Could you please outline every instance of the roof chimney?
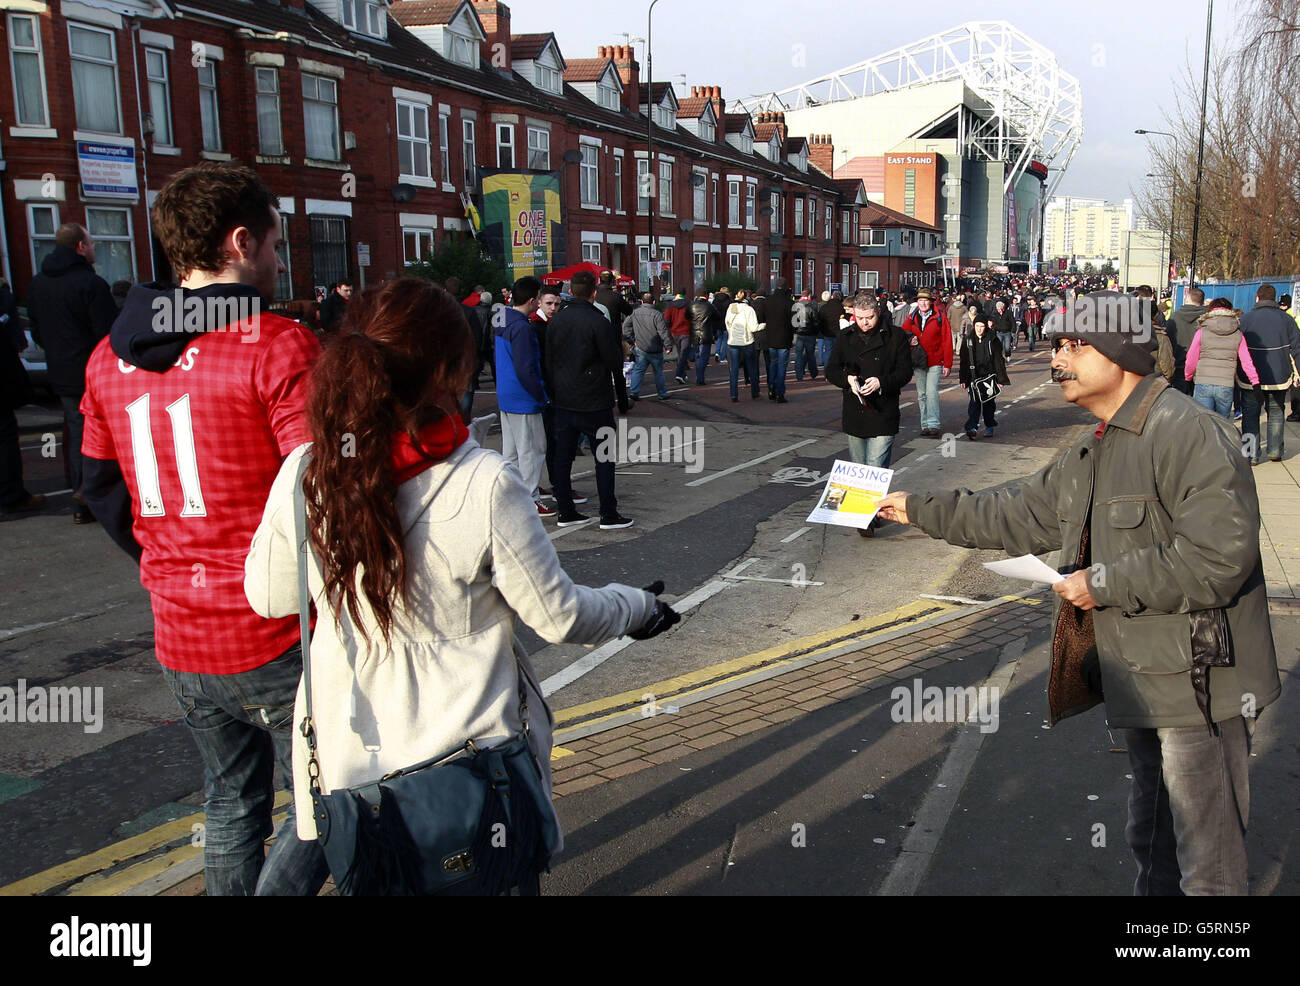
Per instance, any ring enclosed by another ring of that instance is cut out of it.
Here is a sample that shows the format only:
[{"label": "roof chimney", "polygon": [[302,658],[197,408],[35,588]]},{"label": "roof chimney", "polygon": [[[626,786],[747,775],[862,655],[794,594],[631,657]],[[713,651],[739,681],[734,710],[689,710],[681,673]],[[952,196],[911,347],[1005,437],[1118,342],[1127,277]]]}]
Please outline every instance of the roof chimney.
[{"label": "roof chimney", "polygon": [[632,45],[617,45],[604,49],[613,60],[617,72],[624,87],[623,98],[623,107],[635,114],[639,112],[639,64],[634,60]]},{"label": "roof chimney", "polygon": [[483,26],[486,37],[481,46],[483,58],[498,72],[509,75],[511,71],[512,54],[511,49],[511,16],[509,7],[497,0],[473,0],[473,5]]},{"label": "roof chimney", "polygon": [[831,135],[827,134],[814,135],[810,138],[809,159],[810,163],[815,165],[827,174],[831,176],[834,166],[834,150]]},{"label": "roof chimney", "polygon": [[718,86],[703,87],[702,94],[710,100],[713,105],[714,112],[719,122],[723,122],[725,109],[725,102],[722,97],[720,87]]}]

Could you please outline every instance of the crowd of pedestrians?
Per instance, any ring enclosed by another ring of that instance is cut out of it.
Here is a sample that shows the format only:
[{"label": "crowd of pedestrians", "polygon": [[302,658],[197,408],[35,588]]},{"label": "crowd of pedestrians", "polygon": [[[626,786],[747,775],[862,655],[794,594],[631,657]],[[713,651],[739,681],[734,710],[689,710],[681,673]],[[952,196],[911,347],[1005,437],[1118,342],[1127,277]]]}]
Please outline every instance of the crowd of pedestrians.
[{"label": "crowd of pedestrians", "polygon": [[[94,272],[94,242],[82,227],[67,223],[26,294],[32,335],[45,347],[68,433],[67,462],[79,524],[96,521],[137,563],[153,604],[156,655],[205,765],[207,890],[211,894],[314,894],[332,869],[339,885],[427,893],[408,857],[418,849],[378,785],[443,751],[513,751],[508,783],[524,795],[509,807],[511,864],[464,886],[482,892],[538,892],[537,875],[562,843],[550,796],[551,715],[513,626],[521,621],[550,643],[659,635],[681,618],[659,597],[663,584],[577,586],[563,570],[542,520],[567,528],[589,522],[571,479],[582,445],[594,449],[643,396],[647,372],[664,400],[668,360],[680,385],[705,385],[711,364],[727,367],[730,398],[788,403],[788,373],[841,390],[841,423],[853,462],[889,468],[907,386],[915,384],[922,437],[941,437],[940,383],[954,371],[967,394],[965,437],[993,436],[1010,353],[1046,340],[1061,393],[1099,420],[1064,458],[1009,490],[889,496],[880,515],[952,542],[1019,553],[1066,552],[1052,657],[1063,678],[1049,695],[1054,721],[1105,701],[1111,725],[1125,730],[1133,777],[1128,836],[1138,863],[1138,893],[1241,893],[1246,885],[1247,764],[1255,716],[1279,694],[1258,543],[1259,510],[1249,465],[1282,458],[1286,390],[1300,385],[1300,333],[1287,298],[1262,285],[1249,312],[1194,288],[1167,318],[1148,287],[1126,298],[1089,279],[994,277],[963,282],[957,289],[796,293],[778,276],[766,293],[743,289],[630,303],[608,275],[574,274],[565,295],[529,275],[499,293],[400,277],[358,293],[346,279],[332,286],[320,309],[324,342],[296,320],[261,312],[252,339],[203,308],[202,325],[159,331],[155,315],[173,288],[139,284],[123,297]],[[209,163],[180,172],[158,193],[152,219],[184,296],[225,302],[269,298],[282,267],[275,251],[279,202],[251,169]],[[352,791],[367,807],[346,874],[329,854],[322,798]],[[43,501],[23,488],[13,409],[0,413],[0,503],[7,512],[39,510]],[[614,458],[594,455],[599,531],[632,527],[618,507]],[[0,283],[6,382],[30,396],[13,364],[24,341],[13,290]],[[503,451],[482,448],[485,420],[473,418],[475,389],[485,370],[494,379]],[[294,780],[289,823],[267,857],[275,765]],[[1254,695],[1250,715],[1224,697]],[[1231,421],[1239,404],[1246,458]]]}]

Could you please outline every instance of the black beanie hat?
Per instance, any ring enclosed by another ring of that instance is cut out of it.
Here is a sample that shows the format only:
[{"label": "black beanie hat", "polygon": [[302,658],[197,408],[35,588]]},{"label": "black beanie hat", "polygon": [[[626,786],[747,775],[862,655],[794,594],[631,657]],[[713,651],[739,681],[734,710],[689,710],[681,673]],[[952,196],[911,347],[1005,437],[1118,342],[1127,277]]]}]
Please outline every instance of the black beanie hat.
[{"label": "black beanie hat", "polygon": [[1054,348],[1061,339],[1077,339],[1088,343],[1122,369],[1143,376],[1154,373],[1157,344],[1149,301],[1114,291],[1100,291],[1079,297],[1062,313],[1054,313],[1050,316],[1052,323],[1049,334]]}]

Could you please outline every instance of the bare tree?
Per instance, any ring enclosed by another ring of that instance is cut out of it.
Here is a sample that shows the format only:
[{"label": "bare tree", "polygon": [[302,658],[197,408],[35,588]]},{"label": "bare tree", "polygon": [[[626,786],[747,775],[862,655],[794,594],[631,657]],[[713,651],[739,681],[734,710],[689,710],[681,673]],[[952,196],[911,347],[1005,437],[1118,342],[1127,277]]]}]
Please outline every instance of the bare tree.
[{"label": "bare tree", "polygon": [[[1300,212],[1300,75],[1300,0],[1251,0],[1237,21],[1238,35],[1212,59],[1206,114],[1206,140],[1201,195],[1201,219],[1197,279],[1272,276],[1300,271],[1300,240],[1291,233]],[[1196,164],[1195,149],[1201,114],[1200,74],[1188,65],[1180,75],[1166,120],[1176,139],[1151,143],[1153,179],[1137,195],[1140,212],[1159,228],[1168,228],[1173,210],[1173,255],[1183,273],[1189,259]]]}]

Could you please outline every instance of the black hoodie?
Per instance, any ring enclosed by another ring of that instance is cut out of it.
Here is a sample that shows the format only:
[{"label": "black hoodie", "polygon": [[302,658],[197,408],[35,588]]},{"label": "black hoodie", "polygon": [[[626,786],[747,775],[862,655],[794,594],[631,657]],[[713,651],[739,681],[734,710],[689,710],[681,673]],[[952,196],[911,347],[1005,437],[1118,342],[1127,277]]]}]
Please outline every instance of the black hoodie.
[{"label": "black hoodie", "polygon": [[57,246],[43,261],[41,270],[28,287],[27,304],[32,336],[46,352],[50,386],[60,396],[79,397],[84,393],[86,365],[95,346],[109,331],[118,312],[108,284],[79,253],[69,247]]},{"label": "black hoodie", "polygon": [[[256,298],[255,310],[266,311],[268,305],[256,288],[242,284],[220,283],[193,290],[150,283],[133,286],[120,313],[112,324],[110,345],[115,355],[125,362],[149,371],[161,373],[172,367],[196,335],[208,331],[224,329],[226,325],[207,325],[208,299],[249,299],[249,307]],[[186,308],[197,315],[192,322],[186,320]],[[203,302],[193,306],[192,301]]]}]

